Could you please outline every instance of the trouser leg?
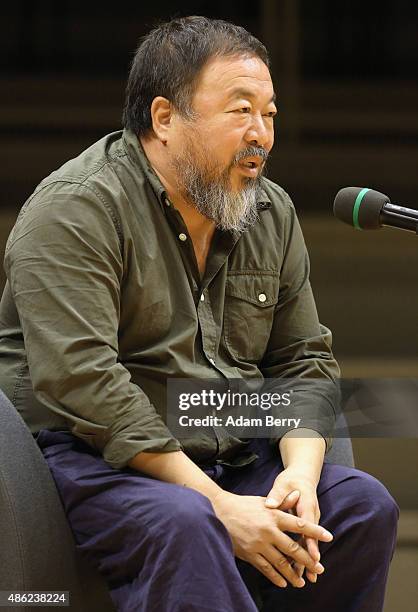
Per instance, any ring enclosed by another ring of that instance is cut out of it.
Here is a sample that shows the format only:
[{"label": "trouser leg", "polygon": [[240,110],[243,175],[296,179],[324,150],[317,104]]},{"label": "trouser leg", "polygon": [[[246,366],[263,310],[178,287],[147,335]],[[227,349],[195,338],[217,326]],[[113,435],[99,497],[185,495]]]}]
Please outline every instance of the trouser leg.
[{"label": "trouser leg", "polygon": [[[320,523],[334,534],[332,543],[320,543],[321,561],[325,567],[325,573],[319,576],[316,584],[307,581],[303,589],[289,587],[280,590],[263,576],[258,577],[264,603],[263,612],[317,612],[326,610],[342,612],[378,612],[382,610],[388,571],[395,545],[398,514],[398,507],[384,486],[373,477],[359,470],[331,464],[324,464],[318,490],[318,496],[321,513]],[[239,494],[267,495],[277,474],[284,468],[279,460],[270,450],[267,444],[260,440],[256,442],[260,458],[253,466],[249,466],[241,476],[230,472],[218,483],[225,488]]]},{"label": "trouser leg", "polygon": [[90,562],[107,579],[112,599],[120,612],[175,612],[179,611],[198,612],[255,612],[256,608],[236,567],[230,538],[223,524],[218,520],[208,499],[196,491],[150,478],[133,470],[114,470],[105,463],[103,459],[69,434],[43,431],[38,440],[58,488],[78,548]]}]

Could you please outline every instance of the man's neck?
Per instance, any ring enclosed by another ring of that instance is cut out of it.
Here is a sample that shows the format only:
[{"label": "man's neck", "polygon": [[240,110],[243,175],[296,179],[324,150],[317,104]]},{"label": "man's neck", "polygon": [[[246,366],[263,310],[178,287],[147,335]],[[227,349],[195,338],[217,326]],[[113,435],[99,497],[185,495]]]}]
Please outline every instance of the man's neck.
[{"label": "man's neck", "polygon": [[144,151],[153,169],[156,173],[164,187],[170,201],[181,214],[190,233],[207,234],[213,234],[215,228],[214,223],[196,210],[184,197],[179,189],[175,172],[170,163],[166,147],[156,138],[149,137],[140,139]]},{"label": "man's neck", "polygon": [[200,272],[203,276],[207,257],[212,239],[215,232],[215,224],[195,209],[183,196],[179,189],[175,172],[170,163],[166,146],[156,138],[151,137],[140,139],[144,151],[153,169],[159,178],[167,193],[169,200],[180,213],[183,219],[192,240]]}]

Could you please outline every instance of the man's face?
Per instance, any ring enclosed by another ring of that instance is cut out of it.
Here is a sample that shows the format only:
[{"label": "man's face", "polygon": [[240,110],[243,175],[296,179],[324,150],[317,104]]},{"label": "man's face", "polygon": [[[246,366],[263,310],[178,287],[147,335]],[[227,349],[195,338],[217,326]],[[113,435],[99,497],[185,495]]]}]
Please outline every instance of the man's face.
[{"label": "man's face", "polygon": [[192,102],[194,119],[187,119],[176,114],[175,126],[170,143],[170,152],[179,187],[186,199],[203,214],[214,221],[220,228],[243,230],[257,219],[256,206],[260,188],[260,179],[266,159],[274,141],[273,117],[276,113],[273,87],[268,67],[257,57],[224,57],[212,60],[202,70]]}]

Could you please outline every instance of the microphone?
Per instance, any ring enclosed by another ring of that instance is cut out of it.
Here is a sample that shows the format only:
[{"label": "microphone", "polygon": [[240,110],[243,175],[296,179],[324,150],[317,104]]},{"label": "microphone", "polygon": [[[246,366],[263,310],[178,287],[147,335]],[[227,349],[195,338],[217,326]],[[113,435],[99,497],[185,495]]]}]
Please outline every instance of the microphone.
[{"label": "microphone", "polygon": [[340,190],[335,197],[333,209],[336,217],[342,221],[358,229],[365,230],[370,230],[379,229],[383,226],[387,226],[394,227],[418,234],[418,210],[399,206],[391,203],[389,197],[382,193],[368,188],[352,187],[347,187]]}]

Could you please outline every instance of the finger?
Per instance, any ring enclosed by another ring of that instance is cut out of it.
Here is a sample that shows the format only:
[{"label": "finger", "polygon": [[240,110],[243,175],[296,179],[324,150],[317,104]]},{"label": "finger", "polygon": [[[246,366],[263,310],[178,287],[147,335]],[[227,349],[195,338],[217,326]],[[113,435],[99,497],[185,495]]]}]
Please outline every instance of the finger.
[{"label": "finger", "polygon": [[263,555],[276,570],[293,586],[299,588],[303,587],[305,583],[304,579],[300,577],[293,566],[289,561],[278,549],[273,546],[269,546],[263,551]]},{"label": "finger", "polygon": [[277,523],[281,531],[288,531],[301,534],[307,537],[310,537],[325,542],[329,542],[333,540],[333,535],[322,527],[314,523],[297,516],[294,516],[286,512],[278,511]]},{"label": "finger", "polygon": [[[314,540],[310,538],[305,538],[305,541],[307,549],[312,558],[319,562],[321,556],[319,551],[318,544],[317,540]],[[317,582],[317,574],[307,571],[306,573],[306,577],[310,582],[315,583]]]},{"label": "finger", "polygon": [[320,559],[320,555],[318,543],[318,540],[311,538],[307,537],[306,539],[305,537],[306,547],[310,555],[314,560],[319,561]]},{"label": "finger", "polygon": [[317,578],[318,574],[307,571],[306,573],[306,577],[311,583],[315,583],[317,582]]},{"label": "finger", "polygon": [[294,562],[292,566],[299,577],[303,577],[303,574],[305,570],[305,566],[302,565],[302,564],[295,562]]},{"label": "finger", "polygon": [[[312,538],[305,538],[305,536],[300,536],[299,543],[302,547],[306,549],[314,560],[318,562],[320,560],[321,556],[318,549],[313,548],[311,544],[314,541],[317,545],[317,540],[313,540]],[[307,569],[305,574],[306,578],[310,582],[315,583],[317,580],[318,574],[311,572]],[[296,571],[299,571],[299,568],[302,567],[299,563],[295,563],[294,566]],[[315,520],[314,522],[316,523],[319,521]],[[315,515],[315,519],[317,518]]]},{"label": "finger", "polygon": [[[303,574],[305,570],[305,566],[301,564],[294,561],[293,560],[292,565],[296,572],[300,577],[303,577]],[[303,547],[305,547],[305,540],[304,536],[299,536],[298,541],[299,544]]]},{"label": "finger", "polygon": [[279,532],[272,543],[281,553],[306,567],[306,568],[314,573],[321,573],[325,570],[322,565],[312,559],[307,550],[306,550],[296,541],[291,538],[283,532]]},{"label": "finger", "polygon": [[[308,580],[312,583],[316,583],[317,581],[317,574],[309,571],[310,570],[306,570],[306,579]],[[300,537],[299,543],[303,548],[307,549],[307,543],[308,539],[303,536]],[[300,567],[304,567],[299,564],[294,563],[295,571],[298,571]],[[316,556],[311,555],[315,560],[319,562],[320,558],[320,556],[319,551],[317,556]]]},{"label": "finger", "polygon": [[293,509],[299,497],[300,493],[298,490],[295,490],[290,493],[285,498],[278,508],[279,509],[283,511],[288,511]]},{"label": "finger", "polygon": [[[277,487],[273,487],[267,496],[265,501],[265,505],[270,508],[276,508],[287,509],[293,506],[297,501],[300,495],[299,491],[291,491],[286,488],[275,486]],[[282,504],[286,504],[287,508],[282,508]]]},{"label": "finger", "polygon": [[[318,524],[320,513],[318,503],[312,500],[310,502],[304,498],[305,499],[299,499],[296,510],[300,518],[310,523]],[[303,545],[308,551],[310,555],[315,561],[319,562],[320,556],[319,548],[317,539],[305,536]]]},{"label": "finger", "polygon": [[[310,581],[312,583],[316,583],[317,579],[317,574],[312,572],[308,570],[306,570],[306,579]],[[303,541],[302,545],[306,550],[307,548],[307,542],[308,538],[302,537]],[[319,562],[319,558],[315,556],[313,556],[314,559],[318,562]]]},{"label": "finger", "polygon": [[321,556],[319,551],[318,542],[316,539],[308,537],[300,536],[299,544],[307,550],[312,558],[317,561],[320,561]]},{"label": "finger", "polygon": [[272,583],[281,588],[285,588],[287,585],[286,581],[276,569],[272,566],[270,562],[261,555],[257,553],[251,561],[250,561],[252,565],[262,573],[265,577],[269,579]]}]

